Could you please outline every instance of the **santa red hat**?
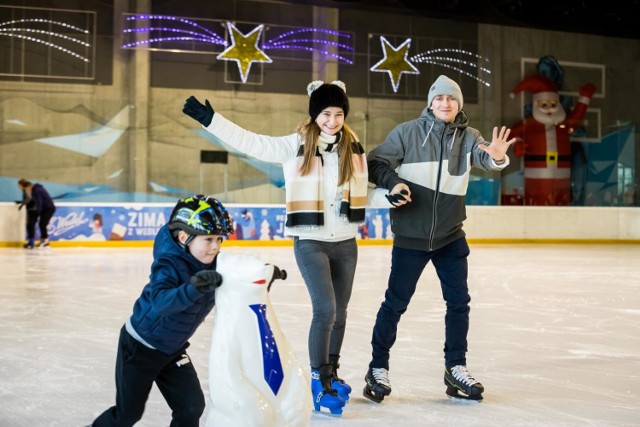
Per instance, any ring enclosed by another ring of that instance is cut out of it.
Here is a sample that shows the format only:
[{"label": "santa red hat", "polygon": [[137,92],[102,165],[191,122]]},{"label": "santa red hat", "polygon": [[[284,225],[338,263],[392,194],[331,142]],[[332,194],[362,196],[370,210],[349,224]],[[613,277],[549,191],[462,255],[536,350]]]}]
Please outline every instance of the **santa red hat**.
[{"label": "santa red hat", "polygon": [[550,79],[545,76],[541,74],[535,74],[526,78],[519,83],[515,87],[510,95],[511,99],[515,97],[515,95],[523,91],[531,92],[534,97],[538,94],[545,93],[552,93],[557,94],[558,90],[555,84]]}]

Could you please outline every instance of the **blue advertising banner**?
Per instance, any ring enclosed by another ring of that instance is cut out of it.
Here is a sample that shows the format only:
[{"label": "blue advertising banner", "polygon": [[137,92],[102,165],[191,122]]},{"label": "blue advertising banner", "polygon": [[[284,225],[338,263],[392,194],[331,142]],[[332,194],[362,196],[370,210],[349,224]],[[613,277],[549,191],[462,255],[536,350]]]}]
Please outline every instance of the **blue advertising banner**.
[{"label": "blue advertising banner", "polygon": [[48,229],[51,241],[92,241],[96,242],[111,240],[153,240],[160,227],[166,223],[171,212],[173,205],[145,205],[127,205],[119,204],[115,205],[89,204],[58,204],[54,215],[51,220]]},{"label": "blue advertising banner", "polygon": [[[48,227],[49,235],[52,241],[94,242],[109,241],[144,241],[153,240],[159,229],[168,221],[173,205],[169,204],[107,204],[59,203]],[[274,205],[251,206],[245,205],[241,206],[228,204],[227,209],[234,220],[235,234],[229,237],[229,240],[284,240],[284,226],[286,218],[284,206]],[[392,239],[388,209],[367,209],[364,223],[359,230],[358,239]]]}]

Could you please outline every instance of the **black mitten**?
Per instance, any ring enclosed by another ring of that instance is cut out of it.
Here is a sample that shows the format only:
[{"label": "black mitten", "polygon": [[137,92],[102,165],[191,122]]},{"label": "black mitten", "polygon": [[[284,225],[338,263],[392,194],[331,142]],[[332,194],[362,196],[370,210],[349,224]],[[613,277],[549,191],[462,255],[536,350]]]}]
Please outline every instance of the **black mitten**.
[{"label": "black mitten", "polygon": [[214,110],[208,100],[206,100],[204,105],[197,100],[194,96],[190,96],[186,101],[183,108],[183,113],[184,113],[196,120],[206,127],[210,125],[214,114]]},{"label": "black mitten", "polygon": [[395,206],[397,206],[396,203],[406,200],[407,199],[403,196],[408,194],[407,190],[402,189],[399,194],[386,194],[385,196],[390,203]]},{"label": "black mitten", "polygon": [[217,272],[213,270],[202,270],[197,273],[191,277],[190,282],[195,287],[200,291],[204,293],[213,291],[222,284],[222,276]]},{"label": "black mitten", "polygon": [[274,265],[273,266],[274,268],[272,277],[271,278],[268,285],[268,292],[270,289],[272,284],[276,279],[285,280],[286,280],[287,276],[287,274],[286,270],[282,269],[282,270],[278,267]]}]

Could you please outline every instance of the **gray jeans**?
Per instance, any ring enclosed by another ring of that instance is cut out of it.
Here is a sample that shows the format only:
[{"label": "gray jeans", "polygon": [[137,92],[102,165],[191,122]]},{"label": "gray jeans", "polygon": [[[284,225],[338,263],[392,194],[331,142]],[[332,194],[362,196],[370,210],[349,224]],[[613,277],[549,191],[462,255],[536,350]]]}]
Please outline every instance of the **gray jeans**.
[{"label": "gray jeans", "polygon": [[294,238],[294,252],[297,264],[307,287],[310,296],[313,312],[308,341],[310,364],[313,369],[329,363],[329,354],[339,355],[345,332],[347,313],[347,308],[351,295],[357,260],[358,252],[355,238],[339,242],[327,242],[312,240],[303,240]]}]

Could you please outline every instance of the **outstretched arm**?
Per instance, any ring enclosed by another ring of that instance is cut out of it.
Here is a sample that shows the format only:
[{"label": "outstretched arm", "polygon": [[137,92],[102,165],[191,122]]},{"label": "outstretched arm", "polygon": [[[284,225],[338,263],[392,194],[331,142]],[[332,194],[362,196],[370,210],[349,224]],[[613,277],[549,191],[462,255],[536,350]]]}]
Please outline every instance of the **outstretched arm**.
[{"label": "outstretched arm", "polygon": [[282,163],[296,156],[298,148],[298,138],[296,134],[280,137],[276,137],[258,134],[248,131],[224,118],[220,113],[216,113],[207,99],[204,105],[192,95],[184,102],[183,113],[195,119],[203,126],[206,131],[215,136],[225,144],[236,150],[262,161],[278,163]]}]

